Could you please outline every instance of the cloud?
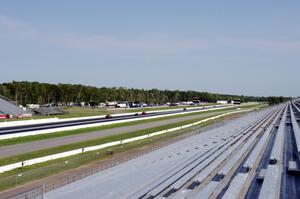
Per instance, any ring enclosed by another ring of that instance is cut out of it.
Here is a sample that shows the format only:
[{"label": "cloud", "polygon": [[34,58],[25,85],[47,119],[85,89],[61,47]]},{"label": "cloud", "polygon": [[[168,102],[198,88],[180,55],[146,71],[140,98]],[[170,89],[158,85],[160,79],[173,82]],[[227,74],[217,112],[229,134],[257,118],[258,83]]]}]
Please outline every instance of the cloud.
[{"label": "cloud", "polygon": [[221,40],[223,44],[224,45],[229,46],[233,46],[239,48],[244,48],[253,49],[257,50],[261,52],[274,53],[289,53],[293,52],[295,53],[299,53],[300,49],[300,41],[298,40],[293,41],[289,40],[284,40],[281,38],[274,40],[275,39],[254,38],[222,38]]},{"label": "cloud", "polygon": [[190,53],[196,51],[210,50],[217,47],[216,44],[214,47],[208,40],[192,39],[179,39],[175,37],[169,35],[161,34],[152,34],[142,35],[138,37],[132,38],[121,38],[110,36],[96,34],[90,35],[83,35],[67,33],[59,33],[57,34],[49,34],[45,40],[55,45],[61,45],[68,48],[73,49],[84,51],[94,52],[99,53],[114,53],[126,55],[148,55],[152,56],[181,54]]},{"label": "cloud", "polygon": [[12,19],[6,16],[0,16],[0,33],[6,33],[6,37],[13,38],[10,40],[28,40],[41,43],[43,44],[66,48],[70,50],[75,50],[94,53],[109,54],[131,55],[138,56],[142,55],[149,56],[188,55],[186,54],[195,55],[207,52],[222,51],[229,49],[234,51],[251,50],[257,51],[259,53],[291,53],[300,52],[300,41],[295,41],[273,40],[261,38],[232,38],[228,37],[186,38],[168,34],[148,34],[133,38],[123,38],[98,34],[79,34],[60,31],[51,31],[43,32],[37,28],[23,22]]},{"label": "cloud", "polygon": [[43,43],[61,47],[65,47],[76,50],[93,52],[98,53],[118,53],[129,54],[133,53],[140,54],[163,55],[178,53],[182,53],[202,49],[207,49],[212,48],[208,41],[184,40],[178,40],[177,38],[173,38],[168,35],[156,34],[150,35],[144,35],[133,39],[123,38],[119,38],[111,36],[96,34],[88,35],[84,35],[60,31],[52,32],[43,32],[25,23],[0,15],[0,30],[8,34],[5,36],[12,37],[17,40],[24,39],[37,41]]},{"label": "cloud", "polygon": [[0,15],[0,30],[3,31],[10,33],[18,34],[20,35],[33,36],[37,34],[36,30],[30,26],[24,23],[10,18],[2,15]]}]

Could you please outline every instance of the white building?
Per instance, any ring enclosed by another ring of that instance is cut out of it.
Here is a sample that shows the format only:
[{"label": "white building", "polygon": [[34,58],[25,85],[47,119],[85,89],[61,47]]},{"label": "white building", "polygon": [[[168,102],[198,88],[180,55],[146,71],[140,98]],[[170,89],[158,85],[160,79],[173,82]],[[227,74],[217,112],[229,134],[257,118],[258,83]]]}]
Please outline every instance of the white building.
[{"label": "white building", "polygon": [[27,104],[27,108],[32,109],[36,109],[40,108],[40,105],[38,104]]},{"label": "white building", "polygon": [[228,101],[226,100],[218,100],[217,103],[220,104],[228,104]]}]

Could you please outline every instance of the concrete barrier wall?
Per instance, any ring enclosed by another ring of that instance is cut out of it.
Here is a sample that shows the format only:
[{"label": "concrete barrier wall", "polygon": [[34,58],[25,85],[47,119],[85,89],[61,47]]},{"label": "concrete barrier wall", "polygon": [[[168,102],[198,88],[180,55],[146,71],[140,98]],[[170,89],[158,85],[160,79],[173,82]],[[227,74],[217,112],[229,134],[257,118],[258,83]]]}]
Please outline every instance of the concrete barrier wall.
[{"label": "concrete barrier wall", "polygon": [[56,154],[46,156],[33,159],[29,160],[23,162],[23,166],[29,166],[34,164],[38,164],[39,163],[48,161],[57,159],[70,156],[79,154],[83,152],[83,149],[75,149],[77,150],[73,150],[69,151]]},{"label": "concrete barrier wall", "polygon": [[235,111],[222,114],[202,120],[198,122],[178,127],[164,130],[136,137],[123,140],[116,141],[95,146],[87,147],[79,149],[69,151],[55,154],[42,157],[36,158],[29,160],[24,160],[26,161],[10,164],[11,165],[0,166],[0,173],[13,170],[21,167],[46,162],[52,160],[63,158],[82,153],[90,151],[93,151],[106,148],[109,147],[118,145],[128,143],[147,138],[175,131],[197,125],[206,121],[213,120],[227,115],[244,112],[248,111],[252,111],[250,110],[244,110],[240,111]]},{"label": "concrete barrier wall", "polygon": [[167,130],[161,130],[163,131],[159,131],[154,133],[149,134],[149,137],[151,137],[159,135],[166,133],[167,133]]},{"label": "concrete barrier wall", "polygon": [[84,152],[99,150],[105,148],[113,146],[122,144],[122,141],[114,141],[116,142],[112,142],[108,143],[95,146],[88,147],[84,148]]},{"label": "concrete barrier wall", "polygon": [[25,125],[40,124],[47,123],[58,122],[59,120],[59,118],[49,118],[45,119],[34,119],[18,121],[11,121],[7,122],[5,121],[0,123],[0,128],[7,127],[21,126]]},{"label": "concrete barrier wall", "polygon": [[3,166],[0,167],[0,173],[7,172],[5,171],[9,171],[19,168],[21,168],[23,165],[22,166],[23,162],[17,162],[19,163],[15,163]]},{"label": "concrete barrier wall", "polygon": [[149,134],[145,135],[132,138],[126,139],[121,141],[122,143],[123,144],[136,141],[138,140],[145,139],[149,137]]}]

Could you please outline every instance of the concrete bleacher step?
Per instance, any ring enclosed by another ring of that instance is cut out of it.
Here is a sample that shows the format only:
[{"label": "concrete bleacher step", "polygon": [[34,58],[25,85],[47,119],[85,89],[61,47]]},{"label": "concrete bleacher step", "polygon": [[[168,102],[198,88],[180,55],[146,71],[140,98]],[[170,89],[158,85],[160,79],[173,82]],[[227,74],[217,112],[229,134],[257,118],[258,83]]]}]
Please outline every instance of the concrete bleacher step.
[{"label": "concrete bleacher step", "polygon": [[300,169],[296,161],[289,161],[288,163],[288,167],[287,172],[292,175],[300,175]]},{"label": "concrete bleacher step", "polygon": [[10,100],[6,98],[5,97],[0,95],[0,112],[4,113],[5,114],[14,115],[18,115],[29,114],[29,113],[25,111],[21,108],[19,107]]}]

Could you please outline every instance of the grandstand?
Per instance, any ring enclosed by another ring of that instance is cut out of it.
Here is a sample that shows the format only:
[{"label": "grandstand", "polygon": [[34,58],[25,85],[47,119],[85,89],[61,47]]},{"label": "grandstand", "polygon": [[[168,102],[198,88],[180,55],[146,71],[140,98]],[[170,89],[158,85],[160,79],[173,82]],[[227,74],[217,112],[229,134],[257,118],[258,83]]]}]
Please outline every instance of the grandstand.
[{"label": "grandstand", "polygon": [[68,112],[58,107],[42,107],[40,108],[31,109],[34,114],[44,116],[51,115],[55,115],[64,114]]},{"label": "grandstand", "polygon": [[32,114],[29,112],[25,111],[21,108],[17,106],[14,102],[7,98],[1,95],[0,96],[0,114],[3,115],[8,115],[10,117],[31,117]]}]

